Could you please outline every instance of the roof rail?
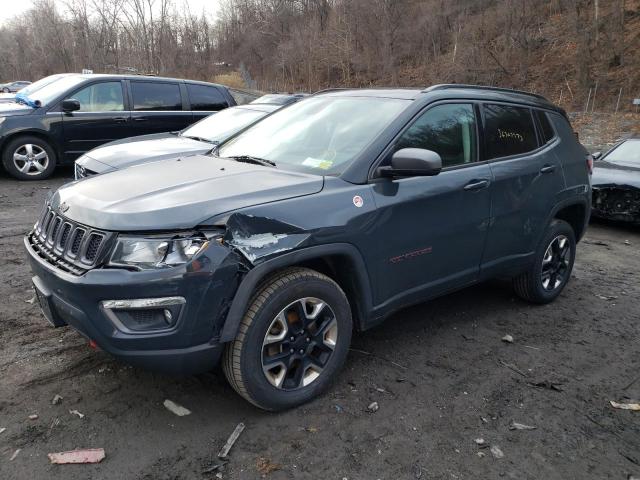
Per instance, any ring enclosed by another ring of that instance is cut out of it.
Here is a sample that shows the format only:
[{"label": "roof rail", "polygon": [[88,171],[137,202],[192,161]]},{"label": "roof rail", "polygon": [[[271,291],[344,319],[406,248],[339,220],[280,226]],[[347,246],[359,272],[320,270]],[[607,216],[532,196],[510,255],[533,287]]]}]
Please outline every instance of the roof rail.
[{"label": "roof rail", "polygon": [[437,84],[439,85],[434,85],[427,88],[422,92],[426,92],[453,88],[461,88],[463,89],[468,88],[494,91],[519,94],[531,96],[544,100],[548,102],[548,101],[544,96],[537,94],[520,90],[505,88],[498,87],[477,85],[465,84]]}]

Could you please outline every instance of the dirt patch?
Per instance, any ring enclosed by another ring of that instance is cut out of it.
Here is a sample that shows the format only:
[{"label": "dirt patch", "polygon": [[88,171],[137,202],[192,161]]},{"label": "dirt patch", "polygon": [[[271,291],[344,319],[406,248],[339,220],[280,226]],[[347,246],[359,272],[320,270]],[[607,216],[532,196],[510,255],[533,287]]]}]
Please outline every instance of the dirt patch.
[{"label": "dirt patch", "polygon": [[[31,227],[47,194],[69,179],[71,172],[63,169],[51,181],[26,183],[0,176],[0,428],[0,479],[186,479],[215,478],[218,451],[239,422],[247,424],[222,471],[223,478],[374,479],[515,478],[519,479],[616,478],[640,475],[640,413],[613,409],[608,402],[640,399],[639,361],[640,357],[640,231],[609,224],[593,224],[579,247],[573,280],[555,304],[537,307],[522,302],[502,283],[486,283],[398,313],[376,329],[355,336],[346,367],[328,394],[301,408],[281,414],[265,414],[240,399],[218,373],[182,378],[163,376],[131,368],[87,347],[85,340],[70,328],[52,329],[46,325],[33,298],[21,235]],[[106,450],[106,458],[97,465],[50,465],[47,452],[101,447]],[[177,417],[162,405],[167,398],[189,409],[192,415]],[[537,428],[521,430],[513,427],[514,422]],[[56,393],[64,397],[59,404],[51,404]],[[500,340],[509,333],[514,343]],[[13,461],[9,461],[15,450],[22,449]],[[375,401],[379,409],[366,410]],[[79,410],[84,419],[68,411]]]}]

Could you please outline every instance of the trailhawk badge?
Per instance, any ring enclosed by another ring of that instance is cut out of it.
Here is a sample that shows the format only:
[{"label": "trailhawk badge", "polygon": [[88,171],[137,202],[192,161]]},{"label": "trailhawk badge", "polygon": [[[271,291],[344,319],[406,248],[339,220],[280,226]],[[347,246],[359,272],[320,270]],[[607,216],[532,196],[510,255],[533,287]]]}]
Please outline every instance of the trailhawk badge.
[{"label": "trailhawk badge", "polygon": [[[59,205],[59,209],[61,213],[64,213],[68,211],[69,209],[69,205],[64,202],[63,202]],[[355,199],[354,200],[355,202]]]},{"label": "trailhawk badge", "polygon": [[361,196],[357,195],[353,197],[353,204],[357,207],[359,208],[363,206],[363,200]]}]

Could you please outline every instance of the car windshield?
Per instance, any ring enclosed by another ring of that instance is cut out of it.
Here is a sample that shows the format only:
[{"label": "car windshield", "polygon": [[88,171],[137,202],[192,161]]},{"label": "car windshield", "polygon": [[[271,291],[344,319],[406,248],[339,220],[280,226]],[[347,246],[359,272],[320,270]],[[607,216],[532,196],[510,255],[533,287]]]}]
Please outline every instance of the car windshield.
[{"label": "car windshield", "polygon": [[277,167],[310,173],[329,175],[337,175],[343,172],[348,166],[407,105],[407,100],[387,98],[344,96],[318,96],[301,101],[268,117],[222,146],[218,153],[220,157],[248,157],[261,159],[274,163]]},{"label": "car windshield", "polygon": [[20,94],[28,96],[35,92],[41,88],[54,82],[66,76],[65,74],[58,74],[54,75],[51,75],[43,78],[35,82],[30,84],[24,88],[20,90]]},{"label": "car windshield", "polygon": [[68,90],[83,82],[85,78],[78,76],[64,76],[35,90],[30,89],[31,94],[24,91],[19,92],[24,96],[28,96],[31,101],[40,101],[41,105],[45,106],[56,99]]},{"label": "car windshield", "polygon": [[265,116],[269,112],[232,107],[209,116],[189,127],[181,132],[181,136],[202,139],[206,141],[220,143],[235,133]]},{"label": "car windshield", "polygon": [[640,167],[640,139],[638,140],[628,140],[621,144],[603,158],[607,162],[624,166],[636,167]]}]

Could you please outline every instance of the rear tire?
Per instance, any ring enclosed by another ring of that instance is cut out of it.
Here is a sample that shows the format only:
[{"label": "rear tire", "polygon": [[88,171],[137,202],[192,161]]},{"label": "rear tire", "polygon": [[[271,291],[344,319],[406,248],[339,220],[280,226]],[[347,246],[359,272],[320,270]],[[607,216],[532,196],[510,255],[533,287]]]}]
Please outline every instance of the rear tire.
[{"label": "rear tire", "polygon": [[513,282],[514,289],[517,295],[531,303],[543,304],[551,302],[557,298],[568,282],[570,278],[575,258],[576,244],[574,231],[568,223],[562,220],[554,219],[549,226],[536,251],[533,263],[526,272],[515,278]]},{"label": "rear tire", "polygon": [[345,294],[333,280],[317,271],[298,267],[286,269],[267,279],[256,291],[240,324],[236,339],[226,346],[222,364],[224,373],[234,390],[251,403],[265,410],[278,411],[298,406],[318,396],[328,388],[345,362],[350,344],[352,329],[351,310]]},{"label": "rear tire", "polygon": [[54,170],[56,165],[56,157],[54,149],[44,140],[38,137],[25,135],[12,139],[5,147],[2,156],[2,160],[4,167],[9,174],[15,178],[22,180],[42,180],[50,177]]}]

